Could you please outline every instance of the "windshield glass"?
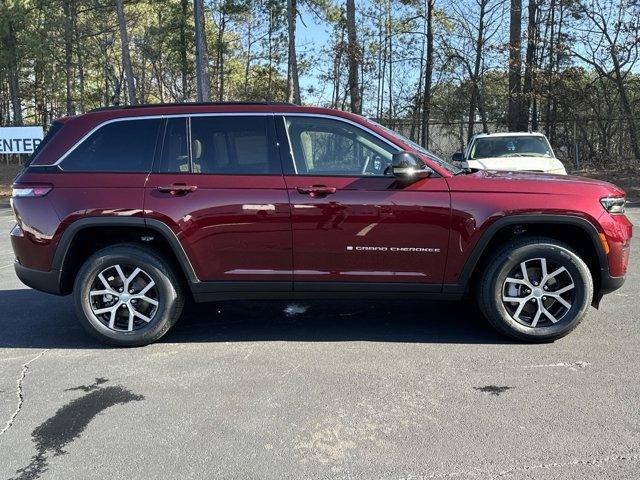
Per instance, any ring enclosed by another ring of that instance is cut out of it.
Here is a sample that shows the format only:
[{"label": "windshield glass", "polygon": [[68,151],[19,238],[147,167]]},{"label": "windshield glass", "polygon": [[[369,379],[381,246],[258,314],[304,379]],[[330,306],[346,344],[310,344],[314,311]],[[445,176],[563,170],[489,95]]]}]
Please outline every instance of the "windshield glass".
[{"label": "windshield glass", "polygon": [[553,158],[550,146],[545,138],[541,136],[505,136],[503,137],[485,137],[477,138],[472,147],[469,157],[471,159],[495,158],[500,157],[544,157]]},{"label": "windshield glass", "polygon": [[457,174],[463,171],[463,170],[443,160],[420,145],[401,134],[371,120],[367,120],[371,123],[375,125],[393,137],[410,146],[411,148],[420,153],[428,156],[432,161],[453,174]]}]

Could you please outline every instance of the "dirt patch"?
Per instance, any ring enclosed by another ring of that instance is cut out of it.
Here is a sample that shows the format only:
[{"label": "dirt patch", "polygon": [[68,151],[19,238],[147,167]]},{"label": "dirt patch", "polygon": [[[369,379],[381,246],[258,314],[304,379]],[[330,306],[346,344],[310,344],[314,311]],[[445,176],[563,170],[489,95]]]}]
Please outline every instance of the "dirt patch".
[{"label": "dirt patch", "polygon": [[636,204],[640,204],[640,169],[623,169],[601,170],[592,170],[587,169],[574,172],[572,174],[606,181],[614,184],[625,190],[629,202]]}]

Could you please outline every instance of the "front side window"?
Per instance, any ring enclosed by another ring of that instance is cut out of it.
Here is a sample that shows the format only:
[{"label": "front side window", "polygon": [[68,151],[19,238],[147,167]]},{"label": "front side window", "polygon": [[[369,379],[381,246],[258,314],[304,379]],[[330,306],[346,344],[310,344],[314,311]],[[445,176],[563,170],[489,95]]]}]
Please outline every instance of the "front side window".
[{"label": "front side window", "polygon": [[290,142],[296,173],[304,175],[367,176],[372,176],[384,175],[391,162],[393,154],[393,148],[373,135],[358,127],[342,121],[317,117],[290,116],[285,118],[285,124]]},{"label": "front side window", "polygon": [[270,127],[271,117],[266,116],[211,115],[213,116],[169,118],[167,122],[158,171],[162,173],[231,174],[282,174],[280,162],[271,139]]},{"label": "front side window", "polygon": [[133,119],[109,123],[101,127],[93,133],[68,155],[61,163],[61,168],[66,171],[85,172],[149,172],[152,166],[158,134],[162,121],[161,119],[145,119],[137,120]]}]

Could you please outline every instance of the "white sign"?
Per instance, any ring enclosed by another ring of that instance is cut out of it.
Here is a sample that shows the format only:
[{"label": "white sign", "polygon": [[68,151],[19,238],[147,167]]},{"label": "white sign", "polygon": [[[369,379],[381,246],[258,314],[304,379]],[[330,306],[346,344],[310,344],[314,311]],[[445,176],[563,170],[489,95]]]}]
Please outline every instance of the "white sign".
[{"label": "white sign", "polygon": [[31,154],[41,142],[43,138],[43,128],[40,126],[31,126],[27,127],[0,127],[0,154]]}]

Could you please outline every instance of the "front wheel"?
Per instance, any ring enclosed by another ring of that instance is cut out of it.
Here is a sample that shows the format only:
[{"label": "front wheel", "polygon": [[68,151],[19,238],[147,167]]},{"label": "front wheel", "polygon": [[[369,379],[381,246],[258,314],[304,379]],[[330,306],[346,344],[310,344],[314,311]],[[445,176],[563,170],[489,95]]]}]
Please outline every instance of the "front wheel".
[{"label": "front wheel", "polygon": [[104,343],[120,346],[141,346],[154,342],[163,336],[179,318],[183,307],[184,299],[181,285],[169,264],[160,256],[153,251],[133,244],[125,244],[106,247],[88,258],[77,274],[74,285],[74,299],[79,320],[86,330]]},{"label": "front wheel", "polygon": [[592,301],[593,293],[593,283],[590,271],[584,262],[569,246],[549,238],[538,237],[524,239],[508,244],[493,257],[481,276],[478,291],[478,303],[484,315],[497,330],[516,339],[534,342],[552,341],[568,334],[580,323]]}]

